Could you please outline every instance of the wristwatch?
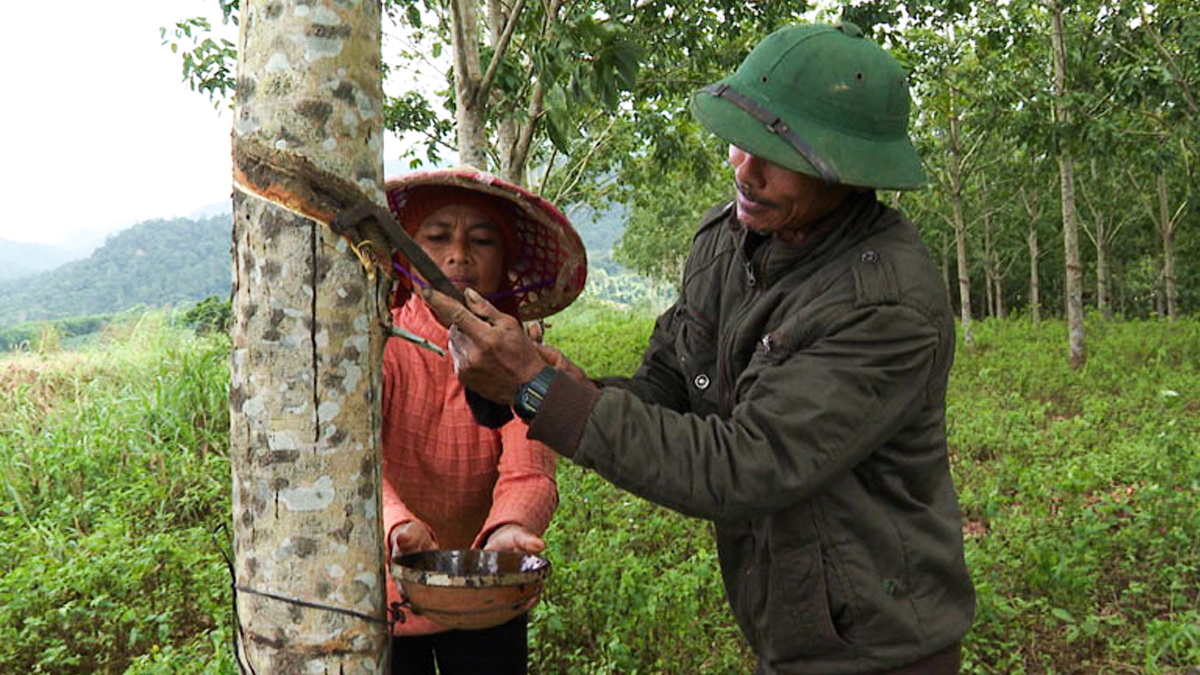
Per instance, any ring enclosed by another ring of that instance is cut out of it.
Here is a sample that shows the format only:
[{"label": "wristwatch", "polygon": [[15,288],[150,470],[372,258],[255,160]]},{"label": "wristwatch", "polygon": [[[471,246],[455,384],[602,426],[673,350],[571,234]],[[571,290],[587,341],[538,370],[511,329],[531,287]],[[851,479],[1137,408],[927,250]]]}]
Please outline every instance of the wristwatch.
[{"label": "wristwatch", "polygon": [[536,414],[557,371],[547,364],[533,379],[521,385],[518,390],[513,405],[513,409],[518,417],[527,422],[531,421]]}]

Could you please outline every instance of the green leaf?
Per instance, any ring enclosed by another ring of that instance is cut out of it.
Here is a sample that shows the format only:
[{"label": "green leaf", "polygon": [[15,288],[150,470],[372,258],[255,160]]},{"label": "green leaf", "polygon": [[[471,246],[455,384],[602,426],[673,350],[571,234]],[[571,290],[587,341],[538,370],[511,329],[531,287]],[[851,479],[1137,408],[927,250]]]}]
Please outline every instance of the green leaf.
[{"label": "green leaf", "polygon": [[1071,614],[1065,610],[1060,608],[1051,608],[1051,614],[1064,623],[1069,624],[1075,624],[1075,619]]}]

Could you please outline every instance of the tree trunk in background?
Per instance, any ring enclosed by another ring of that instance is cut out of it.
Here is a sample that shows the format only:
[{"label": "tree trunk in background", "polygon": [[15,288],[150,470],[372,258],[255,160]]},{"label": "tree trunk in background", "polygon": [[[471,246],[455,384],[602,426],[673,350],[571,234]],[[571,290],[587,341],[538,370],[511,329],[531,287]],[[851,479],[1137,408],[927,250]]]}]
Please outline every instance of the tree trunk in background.
[{"label": "tree trunk in background", "polygon": [[1039,248],[1038,233],[1036,227],[1031,224],[1027,237],[1030,260],[1030,295],[1029,302],[1031,310],[1031,317],[1035,324],[1040,322],[1040,300],[1039,261]]},{"label": "tree trunk in background", "polygon": [[974,333],[972,323],[969,270],[966,246],[962,193],[962,170],[963,160],[959,132],[959,122],[952,91],[950,100],[949,122],[951,198],[952,210],[956,242],[958,279],[961,314],[961,321],[964,343],[968,349],[974,349]]},{"label": "tree trunk in background", "polygon": [[[514,118],[501,120],[496,129],[496,146],[498,153],[500,178],[519,185],[526,185],[526,155],[528,148],[521,152],[521,124]],[[500,44],[500,36],[504,36],[504,25],[509,22],[509,8],[500,0],[487,0],[487,32],[493,48]]]},{"label": "tree trunk in background", "polygon": [[[1105,318],[1112,318],[1111,293],[1110,246],[1111,240],[1120,228],[1119,224],[1109,227],[1114,220],[1112,213],[1087,199],[1087,192],[1082,190],[1081,195],[1090,213],[1095,233],[1090,233],[1097,255],[1096,270],[1097,296],[1096,300],[1097,308]],[[1099,187],[1101,179],[1097,161],[1094,157],[1090,163],[1090,172],[1093,185]]]},{"label": "tree trunk in background", "polygon": [[1165,287],[1166,305],[1166,311],[1168,319],[1173,322],[1177,319],[1177,301],[1173,249],[1174,229],[1177,219],[1170,214],[1166,178],[1163,172],[1159,171],[1156,176],[1156,182],[1163,253],[1163,274]]},{"label": "tree trunk in background", "polygon": [[[387,315],[385,276],[365,273],[358,256],[326,225],[339,209],[368,200],[383,206],[379,4],[375,1],[349,3],[330,0],[243,0],[234,132],[233,313],[230,400],[235,565],[238,583],[247,589],[237,595],[236,614],[242,632],[237,656],[258,675],[309,673],[363,675],[383,673],[388,639],[380,496],[380,366],[384,336],[378,325]],[[357,612],[354,616],[259,595],[267,593]]]},{"label": "tree trunk in background", "polygon": [[[982,216],[983,242],[983,262],[985,278],[986,303],[988,316],[995,318],[1000,318],[999,309],[1000,301],[998,296],[1001,286],[999,276],[999,255],[995,249],[990,212],[985,210]],[[987,183],[985,178],[981,178],[979,202],[987,207]]]},{"label": "tree trunk in background", "polygon": [[998,276],[995,278],[996,317],[1000,319],[1005,318],[1005,307],[1003,297],[1003,278]]},{"label": "tree trunk in background", "polygon": [[1023,187],[1019,191],[1029,219],[1029,226],[1026,238],[1030,261],[1030,267],[1029,302],[1032,320],[1036,324],[1040,322],[1040,288],[1038,263],[1040,255],[1039,250],[1038,233],[1036,225],[1037,219],[1040,214],[1040,207],[1037,202],[1036,193],[1031,197]]},{"label": "tree trunk in background", "polygon": [[479,26],[476,0],[450,0],[452,45],[454,51],[456,120],[457,137],[460,163],[470,165],[482,170],[488,170],[486,122],[486,102],[478,94],[482,78],[478,38]]},{"label": "tree trunk in background", "polygon": [[1112,311],[1109,299],[1110,291],[1110,281],[1108,257],[1108,242],[1107,238],[1109,235],[1105,216],[1097,216],[1095,221],[1096,237],[1095,243],[1097,259],[1096,263],[1097,289],[1097,307],[1103,316],[1112,317]]},{"label": "tree trunk in background", "polygon": [[985,316],[996,317],[996,307],[994,293],[995,281],[994,272],[995,268],[991,257],[993,253],[991,240],[990,225],[985,217],[983,224],[983,268],[985,280]]},{"label": "tree trunk in background", "polygon": [[950,274],[949,257],[949,251],[950,247],[947,239],[943,237],[939,247],[940,251],[941,271],[948,303],[952,308],[953,304],[953,298],[952,283]]},{"label": "tree trunk in background", "polygon": [[[1086,362],[1086,342],[1082,296],[1082,270],[1078,242],[1078,228],[1076,216],[1073,160],[1071,151],[1060,141],[1057,153],[1060,170],[1062,201],[1066,298],[1069,348],[1069,363],[1072,368],[1081,368]],[[1061,5],[1058,0],[1052,0],[1051,7],[1053,24],[1052,33],[1054,72],[1054,109],[1057,122],[1069,125],[1071,121],[1071,114],[1066,100],[1067,96],[1065,66],[1066,59]]]}]

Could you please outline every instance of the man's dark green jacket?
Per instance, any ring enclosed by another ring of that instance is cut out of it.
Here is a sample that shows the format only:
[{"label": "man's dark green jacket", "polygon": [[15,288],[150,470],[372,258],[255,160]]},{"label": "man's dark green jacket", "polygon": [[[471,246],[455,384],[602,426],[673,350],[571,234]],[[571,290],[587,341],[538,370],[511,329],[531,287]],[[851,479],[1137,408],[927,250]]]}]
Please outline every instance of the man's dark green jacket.
[{"label": "man's dark green jacket", "polygon": [[947,290],[912,224],[868,193],[854,196],[821,221],[803,244],[792,246],[744,230],[728,206],[710,212],[693,241],[678,302],[657,323],[641,366],[633,378],[605,380],[598,390],[560,374],[551,385],[529,433],[621,487],[650,500],[715,523],[723,577],[733,613],[767,675],[873,673],[913,663],[959,642],[971,623],[975,597],[964,561],[960,514],[949,468],[945,427],[945,394],[956,341]]}]

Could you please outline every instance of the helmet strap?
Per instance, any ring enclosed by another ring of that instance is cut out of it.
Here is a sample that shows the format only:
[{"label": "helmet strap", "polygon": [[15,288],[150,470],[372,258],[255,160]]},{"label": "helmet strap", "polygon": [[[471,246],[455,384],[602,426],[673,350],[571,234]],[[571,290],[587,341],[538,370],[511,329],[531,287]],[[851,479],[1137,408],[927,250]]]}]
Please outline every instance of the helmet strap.
[{"label": "helmet strap", "polygon": [[835,184],[839,182],[838,175],[831,165],[818,155],[815,150],[795,133],[782,118],[743,94],[726,83],[716,83],[703,88],[699,91],[728,101],[763,124],[767,130],[785,140],[805,159],[810,163],[826,183]]}]

